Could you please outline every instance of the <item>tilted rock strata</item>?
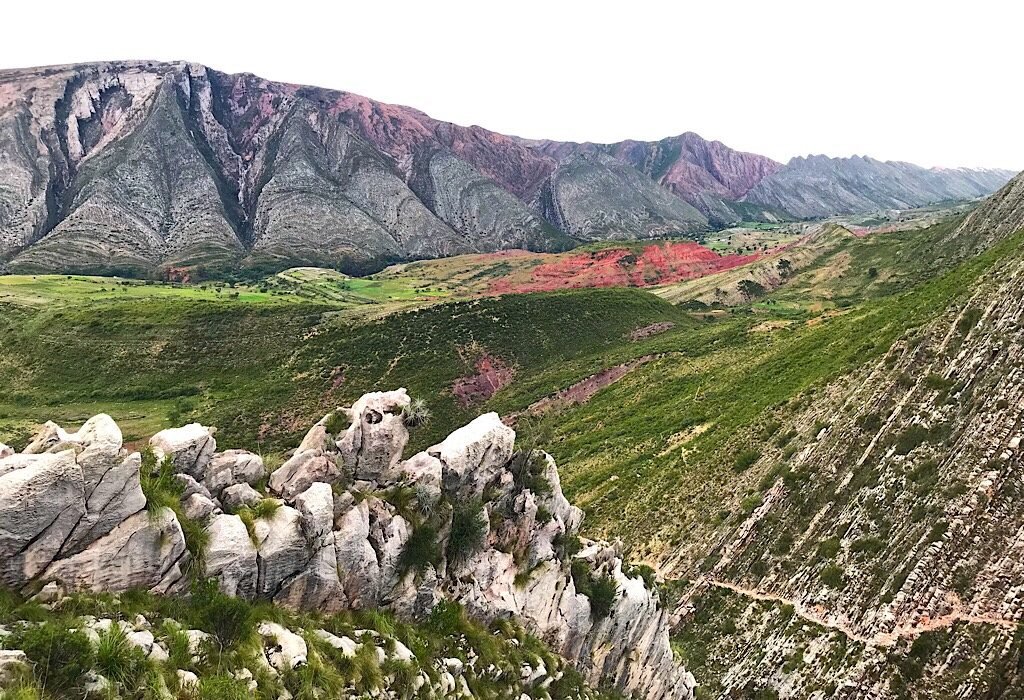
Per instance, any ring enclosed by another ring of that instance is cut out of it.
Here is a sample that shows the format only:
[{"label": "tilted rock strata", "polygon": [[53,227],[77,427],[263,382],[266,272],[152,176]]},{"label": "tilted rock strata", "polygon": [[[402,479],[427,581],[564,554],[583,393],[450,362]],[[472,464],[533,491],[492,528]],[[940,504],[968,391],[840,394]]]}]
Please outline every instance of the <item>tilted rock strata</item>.
[{"label": "tilted rock strata", "polygon": [[[209,537],[201,565],[227,594],[270,600],[289,607],[333,611],[349,608],[386,607],[406,616],[425,616],[442,598],[457,601],[479,618],[515,617],[578,667],[592,684],[609,683],[625,693],[654,698],[692,698],[694,680],[674,659],[668,640],[667,614],[641,578],[626,575],[616,546],[590,541],[575,555],[562,554],[566,542],[575,539],[584,515],[564,498],[554,462],[548,455],[515,453],[515,433],[493,413],[481,416],[426,451],[401,460],[409,436],[404,417],[410,402],[405,390],[367,394],[347,410],[348,426],[341,434],[331,434],[337,418],[331,414],[312,428],[289,460],[269,475],[269,493],[228,504],[230,495],[249,491],[267,475],[258,456],[238,450],[217,453],[213,430],[197,424],[160,432],[149,441],[153,452],[176,473],[184,510],[195,512]],[[0,457],[0,514],[9,524],[0,543],[0,576],[6,585],[55,582],[70,590],[183,592],[189,555],[179,520],[169,508],[150,515],[139,485],[140,456],[123,454],[120,431],[108,416],[97,416],[75,434],[48,423],[25,452]],[[572,558],[585,561],[593,576],[608,577],[616,589],[607,616],[593,614],[591,599],[577,591],[570,569]],[[454,528],[465,534],[467,516],[481,530],[460,545],[448,541]],[[245,521],[236,509],[249,507]]]}]

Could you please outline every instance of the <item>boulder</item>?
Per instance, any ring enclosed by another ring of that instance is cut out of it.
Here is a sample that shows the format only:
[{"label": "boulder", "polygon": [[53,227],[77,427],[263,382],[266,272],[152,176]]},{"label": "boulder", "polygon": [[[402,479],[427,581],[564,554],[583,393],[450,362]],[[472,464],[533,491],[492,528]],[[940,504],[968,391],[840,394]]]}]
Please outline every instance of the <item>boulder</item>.
[{"label": "boulder", "polygon": [[215,578],[221,590],[225,593],[251,600],[255,596],[257,584],[257,551],[244,524],[239,516],[222,514],[214,517],[207,529],[209,539],[205,553],[205,575],[209,578]]},{"label": "boulder", "polygon": [[75,460],[75,452],[71,449],[53,454],[24,454],[11,456],[0,462],[0,560],[0,582],[9,586],[19,587],[40,574],[53,560],[86,511],[82,471]]},{"label": "boulder", "polygon": [[257,520],[254,527],[257,544],[258,564],[257,596],[274,597],[286,579],[301,572],[309,562],[313,553],[302,532],[300,513],[292,507],[281,505],[271,517]]},{"label": "boulder", "polygon": [[182,507],[184,514],[189,520],[198,521],[203,521],[215,513],[221,511],[215,502],[199,493],[194,493],[182,501]]},{"label": "boulder", "polygon": [[244,506],[253,506],[263,500],[263,495],[257,491],[247,483],[242,483],[229,486],[222,491],[220,495],[220,499],[223,506],[231,511],[235,511]]},{"label": "boulder", "polygon": [[308,648],[303,638],[280,625],[272,622],[262,622],[257,631],[263,639],[265,655],[271,666],[279,672],[286,672],[306,664],[308,656]]},{"label": "boulder", "polygon": [[400,560],[412,532],[412,527],[401,515],[391,513],[382,501],[373,498],[370,504],[370,520],[369,541],[376,553],[380,568],[380,593],[386,596],[398,582],[400,575]]},{"label": "boulder", "polygon": [[335,483],[341,478],[342,472],[335,456],[320,449],[298,452],[272,473],[269,482],[270,489],[289,501],[315,482]]},{"label": "boulder", "polygon": [[338,612],[346,608],[346,597],[339,578],[336,553],[333,541],[317,549],[303,570],[286,581],[282,586],[280,591],[274,598],[275,603],[294,609],[313,609],[329,614]]},{"label": "boulder", "polygon": [[322,629],[317,629],[315,633],[317,637],[325,642],[332,647],[340,651],[344,657],[350,658],[354,657],[360,645],[346,636],[339,637],[328,632]]},{"label": "boulder", "polygon": [[228,450],[224,452],[215,454],[207,468],[203,484],[214,494],[218,494],[226,487],[243,483],[254,484],[265,476],[265,468],[263,460],[259,455],[243,450]]},{"label": "boulder", "polygon": [[363,396],[346,411],[351,423],[338,443],[346,468],[351,470],[356,480],[376,482],[384,475],[393,474],[409,438],[408,430],[405,424],[403,412],[410,404],[410,399],[404,388],[395,391],[370,393]]},{"label": "boulder", "polygon": [[456,492],[460,496],[468,498],[480,496],[484,489],[505,466],[512,456],[516,432],[501,422],[498,414],[492,412],[478,417],[468,424],[451,433],[443,442],[429,449],[428,453],[442,463],[442,480],[445,490]]},{"label": "boulder", "polygon": [[154,454],[159,461],[169,457],[175,470],[188,475],[199,481],[203,481],[216,450],[216,441],[214,437],[214,430],[195,422],[182,427],[163,430],[152,437],[149,442]]},{"label": "boulder", "polygon": [[2,688],[8,683],[16,679],[19,673],[29,670],[28,658],[24,651],[20,650],[10,650],[0,649],[0,688]]},{"label": "boulder", "polygon": [[78,455],[78,463],[82,467],[85,481],[86,512],[62,549],[61,556],[77,553],[90,543],[108,533],[127,518],[145,508],[146,499],[141,487],[140,479],[141,457],[138,452],[124,457],[114,454],[103,456],[93,453],[94,448],[90,447]]},{"label": "boulder", "polygon": [[142,589],[160,593],[176,590],[185,584],[182,569],[187,553],[183,533],[174,512],[166,508],[153,515],[143,512],[133,515],[81,552],[70,557],[53,562],[43,574],[44,578],[61,582],[68,590],[115,591]]},{"label": "boulder", "polygon": [[436,506],[442,496],[442,478],[443,466],[439,459],[425,452],[420,452],[399,465],[398,470],[401,478],[414,488],[417,499],[423,507],[429,510]]},{"label": "boulder", "polygon": [[332,531],[334,512],[334,495],[330,485],[323,482],[316,482],[294,498],[294,506],[299,512],[301,516],[301,527],[307,539],[314,543],[323,541]]},{"label": "boulder", "polygon": [[207,488],[192,477],[186,474],[177,473],[172,476],[182,490],[181,499],[183,500],[194,494],[198,493],[208,499],[212,500],[213,496]]}]

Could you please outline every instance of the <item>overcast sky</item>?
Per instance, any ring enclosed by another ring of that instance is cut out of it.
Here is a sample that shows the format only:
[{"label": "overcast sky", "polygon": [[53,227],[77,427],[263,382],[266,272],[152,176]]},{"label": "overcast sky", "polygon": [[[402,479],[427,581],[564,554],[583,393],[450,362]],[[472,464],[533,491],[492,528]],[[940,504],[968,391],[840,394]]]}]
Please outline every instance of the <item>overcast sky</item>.
[{"label": "overcast sky", "polygon": [[196,61],[229,72],[251,72],[272,79],[348,90],[386,101],[414,106],[440,119],[532,138],[609,142],[628,138],[651,140],[688,131],[781,160],[808,153],[863,154],[930,165],[1024,168],[1021,32],[1024,14],[1013,1],[929,2],[904,0],[655,2],[624,0],[615,3],[519,0],[512,2],[403,2],[380,0],[315,4],[293,0],[272,3],[177,0],[173,2],[31,2],[15,0],[4,7],[4,39],[0,44],[0,68],[120,58]]}]

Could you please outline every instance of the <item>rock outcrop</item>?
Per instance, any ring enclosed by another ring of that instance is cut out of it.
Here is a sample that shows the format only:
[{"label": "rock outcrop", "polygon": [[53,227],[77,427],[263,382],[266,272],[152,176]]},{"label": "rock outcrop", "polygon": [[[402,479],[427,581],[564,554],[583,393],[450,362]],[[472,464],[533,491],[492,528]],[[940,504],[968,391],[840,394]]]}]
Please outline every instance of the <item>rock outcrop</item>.
[{"label": "rock outcrop", "polygon": [[[271,600],[288,608],[326,610],[384,607],[411,618],[425,617],[443,599],[459,602],[472,615],[484,620],[513,617],[577,666],[591,684],[608,684],[627,694],[652,698],[691,699],[695,681],[674,659],[669,643],[667,613],[641,577],[627,575],[617,546],[577,538],[584,513],[564,499],[554,461],[547,454],[515,452],[515,433],[493,413],[478,417],[434,447],[402,460],[409,436],[405,420],[410,397],[401,389],[371,394],[314,425],[291,458],[270,476],[268,494],[254,490],[265,474],[262,459],[244,451],[215,452],[214,430],[197,424],[161,432],[149,442],[156,460],[146,466],[161,484],[173,483],[182,507],[147,510],[140,486],[141,455],[123,453],[120,432],[109,416],[96,416],[75,434],[48,423],[25,452],[0,458],[0,515],[6,524],[0,544],[0,577],[7,586],[58,584],[66,590],[117,591],[140,588],[159,593],[185,592],[190,556],[180,518],[193,518],[204,530],[206,543],[196,564],[228,594],[250,599]],[[277,641],[266,659],[278,672],[301,665],[305,641],[285,629],[265,622],[259,633]],[[231,498],[242,488],[256,494],[255,498]],[[347,416],[347,427],[337,433],[340,415]]]}]

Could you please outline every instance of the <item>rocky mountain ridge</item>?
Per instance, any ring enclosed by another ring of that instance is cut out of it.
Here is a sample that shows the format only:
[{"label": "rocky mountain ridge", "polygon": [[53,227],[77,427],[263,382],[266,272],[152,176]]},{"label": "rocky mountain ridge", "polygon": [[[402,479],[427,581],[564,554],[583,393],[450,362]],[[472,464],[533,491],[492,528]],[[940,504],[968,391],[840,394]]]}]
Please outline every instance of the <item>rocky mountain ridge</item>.
[{"label": "rocky mountain ridge", "polygon": [[339,91],[267,81],[251,74],[229,75],[197,64],[122,61],[0,71],[0,257],[14,271],[152,272],[199,267],[209,270],[276,269],[298,264],[334,266],[355,272],[377,269],[391,261],[518,248],[545,251],[566,249],[583,241],[693,235],[707,228],[750,217],[772,219],[809,215],[807,205],[784,190],[814,191],[814,212],[852,206],[874,208],[935,197],[974,197],[999,176],[965,172],[940,187],[913,180],[906,186],[897,178],[884,181],[884,197],[824,198],[816,189],[832,185],[761,156],[738,152],[690,133],[650,143],[632,141],[603,145],[525,140],[436,120],[418,111]]},{"label": "rocky mountain ridge", "polygon": [[815,218],[888,209],[908,209],[944,201],[970,200],[988,195],[1003,186],[1015,173],[999,169],[925,168],[910,163],[879,160],[864,156],[845,158],[832,158],[822,155],[792,158],[785,166],[767,174],[741,196],[744,202],[779,208],[799,218]]},{"label": "rocky mountain ridge", "polygon": [[[427,451],[401,459],[417,410],[404,390],[366,394],[350,408],[329,415],[312,428],[288,460],[269,474],[260,456],[241,450],[218,452],[213,430],[197,424],[161,431],[150,440],[147,455],[124,451],[120,429],[107,415],[96,416],[72,434],[49,422],[20,454],[0,445],[0,515],[6,524],[0,543],[0,583],[15,588],[57,584],[63,591],[124,591],[136,588],[167,596],[186,593],[190,576],[214,580],[223,592],[249,600],[270,600],[288,608],[330,611],[385,607],[403,616],[422,618],[444,600],[457,601],[472,615],[487,620],[511,616],[546,641],[595,685],[606,683],[627,694],[653,698],[692,698],[694,679],[675,661],[669,645],[667,613],[641,576],[627,573],[616,546],[590,540],[574,545],[583,514],[563,497],[554,461],[546,453],[514,451],[515,433],[493,414],[482,415]],[[253,488],[267,480],[266,494]]]}]

